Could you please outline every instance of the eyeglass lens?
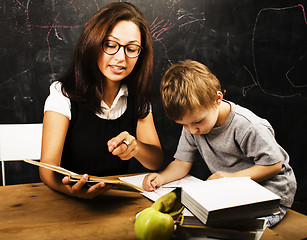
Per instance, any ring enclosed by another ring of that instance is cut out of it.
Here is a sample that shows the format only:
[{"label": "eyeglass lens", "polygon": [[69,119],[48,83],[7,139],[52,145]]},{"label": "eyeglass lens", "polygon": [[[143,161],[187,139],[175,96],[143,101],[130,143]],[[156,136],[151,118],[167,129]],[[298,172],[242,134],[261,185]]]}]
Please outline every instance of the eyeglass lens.
[{"label": "eyeglass lens", "polygon": [[132,44],[122,45],[114,41],[104,41],[103,44],[103,48],[104,52],[110,55],[114,55],[115,54],[119,51],[120,47],[124,47],[124,51],[127,57],[131,58],[135,58],[136,57],[140,54],[141,50],[141,48],[140,46],[136,44]]}]

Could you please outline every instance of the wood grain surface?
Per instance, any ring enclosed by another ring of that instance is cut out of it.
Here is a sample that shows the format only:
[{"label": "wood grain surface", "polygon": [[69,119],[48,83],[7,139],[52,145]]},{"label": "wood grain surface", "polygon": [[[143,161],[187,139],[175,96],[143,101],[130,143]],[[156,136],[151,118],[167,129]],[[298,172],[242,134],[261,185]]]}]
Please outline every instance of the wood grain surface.
[{"label": "wood grain surface", "polygon": [[[135,239],[134,230],[133,228],[136,214],[145,208],[151,206],[152,202],[139,193],[134,192],[110,190],[102,196],[91,200],[87,200],[70,197],[54,191],[42,183],[36,183],[34,184],[28,184],[0,187],[0,240],[14,240],[18,239],[27,240],[71,239],[76,240],[107,239],[128,239]],[[268,240],[299,239],[289,231],[289,227],[296,228],[295,232],[299,232],[300,224],[306,225],[307,216],[290,211],[284,222],[282,222],[272,230],[267,228],[261,238],[261,240]],[[177,236],[171,239],[183,239]],[[291,224],[292,220],[297,223],[295,225]]]}]

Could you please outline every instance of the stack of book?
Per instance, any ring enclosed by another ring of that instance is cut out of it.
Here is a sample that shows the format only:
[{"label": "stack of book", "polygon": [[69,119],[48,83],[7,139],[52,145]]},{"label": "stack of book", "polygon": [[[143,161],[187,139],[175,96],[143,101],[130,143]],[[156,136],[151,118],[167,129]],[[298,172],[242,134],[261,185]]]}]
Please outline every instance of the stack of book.
[{"label": "stack of book", "polygon": [[185,236],[186,239],[204,239],[202,238],[209,239],[213,238],[216,239],[224,239],[247,240],[259,240],[261,237],[266,227],[267,221],[265,218],[246,219],[241,221],[232,221],[209,226],[204,225],[200,220],[190,213],[186,214],[187,210],[185,208],[185,211],[181,217],[180,223],[179,234]]},{"label": "stack of book", "polygon": [[194,236],[201,234],[212,237],[226,239],[259,239],[261,236],[266,226],[266,221],[263,217],[279,213],[280,197],[270,191],[254,181],[247,177],[239,178],[226,178],[201,182],[201,183],[186,185],[182,187],[181,198],[182,204],[189,210],[190,214],[184,213],[182,217],[180,225],[184,228],[189,229],[187,231]]}]

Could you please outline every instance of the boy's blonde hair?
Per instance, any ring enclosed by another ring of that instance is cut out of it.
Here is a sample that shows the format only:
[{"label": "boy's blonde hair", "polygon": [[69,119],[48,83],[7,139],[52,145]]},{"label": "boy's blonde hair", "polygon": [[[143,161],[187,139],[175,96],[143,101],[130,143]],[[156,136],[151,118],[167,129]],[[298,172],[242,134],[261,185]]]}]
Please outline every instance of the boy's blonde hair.
[{"label": "boy's blonde hair", "polygon": [[219,81],[213,73],[204,65],[198,62],[190,60],[185,60],[172,65],[166,72],[163,77],[160,86],[160,90],[163,106],[167,117],[173,120],[181,120],[185,115],[191,111],[197,110],[201,108],[205,109],[216,104],[217,96],[217,92],[221,90],[221,86]]}]

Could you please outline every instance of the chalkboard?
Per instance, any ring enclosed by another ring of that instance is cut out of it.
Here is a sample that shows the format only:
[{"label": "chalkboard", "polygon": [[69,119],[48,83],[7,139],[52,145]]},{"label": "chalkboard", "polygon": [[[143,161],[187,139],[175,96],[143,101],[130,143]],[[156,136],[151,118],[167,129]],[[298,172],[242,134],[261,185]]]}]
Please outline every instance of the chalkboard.
[{"label": "chalkboard", "polygon": [[[277,141],[284,147],[291,157],[291,164],[295,171],[298,183],[297,199],[307,199],[307,176],[305,172],[307,168],[307,91],[307,23],[306,16],[307,2],[300,0],[178,0],[130,0],[143,12],[149,23],[154,43],[155,85],[155,92],[157,99],[153,106],[153,110],[157,129],[168,161],[172,159],[180,135],[181,127],[169,121],[165,116],[159,98],[159,83],[164,72],[171,64],[179,60],[194,59],[207,65],[220,80],[226,92],[226,98],[250,109],[260,116],[269,120],[275,129]],[[29,123],[42,121],[44,102],[49,92],[49,84],[65,71],[70,62],[75,43],[86,21],[99,9],[111,1],[87,0],[39,0],[33,1],[13,0],[0,2],[0,67],[0,123]],[[196,174],[202,175],[200,168],[196,168]]]}]

